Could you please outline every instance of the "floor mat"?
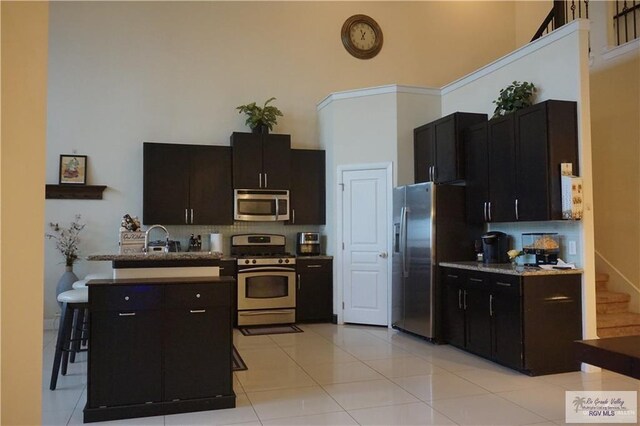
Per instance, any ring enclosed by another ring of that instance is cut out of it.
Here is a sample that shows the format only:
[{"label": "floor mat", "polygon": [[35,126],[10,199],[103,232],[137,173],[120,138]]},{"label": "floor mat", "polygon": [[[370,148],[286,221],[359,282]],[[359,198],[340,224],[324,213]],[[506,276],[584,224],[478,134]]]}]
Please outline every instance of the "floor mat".
[{"label": "floor mat", "polygon": [[232,348],[232,371],[240,371],[247,370],[248,368],[235,347],[234,345]]},{"label": "floor mat", "polygon": [[263,335],[274,334],[297,333],[303,332],[304,331],[295,325],[270,325],[266,326],[238,327],[241,333],[246,336]]}]

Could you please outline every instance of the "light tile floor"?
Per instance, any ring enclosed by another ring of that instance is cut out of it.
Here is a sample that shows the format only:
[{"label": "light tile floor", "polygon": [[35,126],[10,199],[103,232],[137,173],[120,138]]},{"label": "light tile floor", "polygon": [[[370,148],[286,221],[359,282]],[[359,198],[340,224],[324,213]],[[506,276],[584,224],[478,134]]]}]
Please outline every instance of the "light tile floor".
[{"label": "light tile floor", "polygon": [[[301,326],[305,333],[264,336],[245,336],[234,330],[234,343],[250,369],[234,373],[234,389],[237,395],[237,408],[98,423],[113,425],[359,425],[564,425],[564,391],[569,390],[640,390],[640,381],[606,371],[595,373],[568,373],[531,378],[447,345],[435,345],[397,331],[378,327],[317,324]],[[82,425],[82,410],[86,402],[86,353],[80,354],[78,362],[70,366],[67,376],[59,378],[57,391],[48,390],[55,343],[55,332],[47,331],[44,336],[42,421],[44,425]]]}]

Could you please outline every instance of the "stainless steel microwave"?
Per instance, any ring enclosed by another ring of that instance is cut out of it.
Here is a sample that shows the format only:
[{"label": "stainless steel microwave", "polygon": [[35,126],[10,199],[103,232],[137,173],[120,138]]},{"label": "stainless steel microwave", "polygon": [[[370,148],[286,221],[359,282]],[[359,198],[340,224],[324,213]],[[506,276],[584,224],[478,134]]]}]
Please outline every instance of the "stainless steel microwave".
[{"label": "stainless steel microwave", "polygon": [[243,221],[284,221],[289,220],[289,190],[262,190],[234,189],[234,220]]}]

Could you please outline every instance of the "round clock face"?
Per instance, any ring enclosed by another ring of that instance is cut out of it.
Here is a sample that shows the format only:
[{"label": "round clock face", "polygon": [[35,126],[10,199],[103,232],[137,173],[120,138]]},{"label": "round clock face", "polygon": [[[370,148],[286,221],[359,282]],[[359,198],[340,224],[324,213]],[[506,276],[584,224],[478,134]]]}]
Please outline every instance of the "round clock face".
[{"label": "round clock face", "polygon": [[383,41],[383,37],[381,29],[377,23],[371,18],[365,15],[354,15],[347,19],[343,25],[341,33],[343,44],[348,52],[356,58],[365,59],[370,59],[377,55],[381,49]]}]

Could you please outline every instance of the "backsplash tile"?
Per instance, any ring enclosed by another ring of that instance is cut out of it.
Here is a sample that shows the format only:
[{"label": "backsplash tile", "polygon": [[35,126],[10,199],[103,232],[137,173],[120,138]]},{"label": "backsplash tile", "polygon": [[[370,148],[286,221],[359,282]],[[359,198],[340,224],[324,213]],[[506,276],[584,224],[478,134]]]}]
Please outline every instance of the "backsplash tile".
[{"label": "backsplash tile", "polygon": [[[236,222],[232,225],[217,226],[213,225],[172,225],[166,226],[170,234],[170,239],[180,241],[182,251],[186,251],[191,234],[202,236],[202,251],[210,251],[208,234],[213,233],[218,233],[222,234],[223,242],[223,252],[226,256],[230,254],[230,239],[232,235],[239,234],[254,233],[277,234],[286,236],[286,252],[295,253],[296,245],[295,239],[298,232],[321,232],[323,226],[315,225],[284,225],[279,222]],[[322,252],[326,253],[326,237],[322,236]],[[155,239],[161,234],[155,234],[150,238]]]},{"label": "backsplash tile", "polygon": [[[541,233],[545,232],[554,233],[558,233],[560,240],[560,251],[559,258],[568,263],[575,263],[577,267],[583,267],[580,254],[583,243],[581,235],[581,221],[546,221],[544,222],[521,222],[499,223],[492,223],[488,224],[488,230],[504,232],[510,236],[510,242],[509,247],[518,250],[522,250],[522,233]],[[577,248],[575,255],[569,255],[568,252],[569,241],[575,241]],[[526,255],[517,263],[533,263],[536,257],[532,255]]]}]

